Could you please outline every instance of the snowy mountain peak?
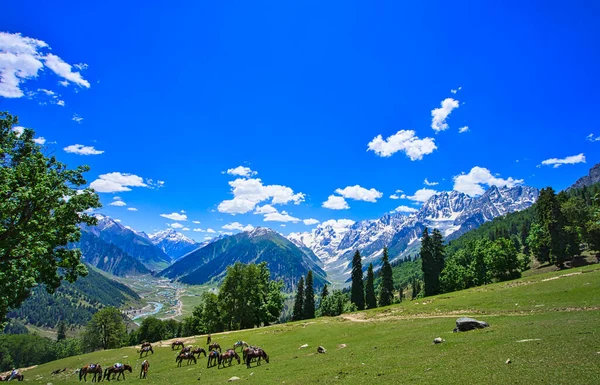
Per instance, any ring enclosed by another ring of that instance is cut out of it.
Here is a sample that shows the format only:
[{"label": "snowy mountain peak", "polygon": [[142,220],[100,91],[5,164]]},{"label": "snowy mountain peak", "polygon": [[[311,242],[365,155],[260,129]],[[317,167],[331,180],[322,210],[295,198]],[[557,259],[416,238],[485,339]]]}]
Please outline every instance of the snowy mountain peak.
[{"label": "snowy mountain peak", "polygon": [[183,234],[178,232],[173,229],[168,229],[160,231],[148,235],[148,237],[155,245],[167,240],[171,242],[181,242],[189,244],[196,244],[195,241],[187,237]]}]

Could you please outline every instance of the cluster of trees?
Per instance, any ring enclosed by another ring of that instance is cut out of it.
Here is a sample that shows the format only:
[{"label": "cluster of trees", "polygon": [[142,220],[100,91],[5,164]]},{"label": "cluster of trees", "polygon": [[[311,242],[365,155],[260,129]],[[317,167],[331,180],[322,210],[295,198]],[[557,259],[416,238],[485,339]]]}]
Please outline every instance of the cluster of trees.
[{"label": "cluster of trees", "polygon": [[600,183],[592,186],[564,191],[558,194],[550,187],[542,189],[537,202],[528,209],[501,217],[483,225],[479,229],[469,232],[445,246],[443,239],[436,229],[431,237],[425,229],[423,236],[420,255],[422,264],[424,295],[433,295],[520,277],[522,272],[530,267],[532,256],[541,264],[553,264],[562,268],[564,263],[581,254],[583,248],[600,251]]},{"label": "cluster of trees", "polygon": [[359,310],[375,308],[379,306],[388,306],[394,302],[394,293],[395,289],[392,268],[389,261],[389,255],[387,247],[384,247],[383,252],[381,268],[379,274],[381,278],[379,286],[379,291],[378,296],[375,289],[375,276],[372,263],[367,270],[366,283],[363,279],[362,258],[358,249],[354,254],[352,262],[352,267],[351,280],[352,280],[350,301]]},{"label": "cluster of trees", "polygon": [[185,333],[198,334],[265,326],[278,321],[284,306],[283,281],[270,280],[270,272],[265,261],[259,264],[243,264],[239,262],[227,267],[226,275],[219,289],[219,293],[206,292],[202,294],[202,303],[195,308],[191,317],[185,319],[183,328]]},{"label": "cluster of trees", "polygon": [[51,361],[83,353],[80,339],[63,339],[59,341],[55,341],[35,334],[0,334],[0,371],[7,371],[15,367],[26,367],[45,363]]},{"label": "cluster of trees", "polygon": [[[312,271],[308,271],[306,278],[306,287],[305,284],[304,277],[301,277],[298,283],[296,295],[293,310],[292,320],[295,321],[315,318],[315,296],[313,284],[313,275]],[[327,294],[327,288],[325,284],[323,291]]]}]

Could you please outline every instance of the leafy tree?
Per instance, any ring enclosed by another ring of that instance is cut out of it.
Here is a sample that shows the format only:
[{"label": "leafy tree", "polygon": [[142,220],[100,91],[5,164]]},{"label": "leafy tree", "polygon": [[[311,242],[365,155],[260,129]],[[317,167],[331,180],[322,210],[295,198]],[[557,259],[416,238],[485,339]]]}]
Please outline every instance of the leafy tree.
[{"label": "leafy tree", "polygon": [[393,277],[393,273],[392,268],[389,262],[389,258],[388,251],[387,247],[384,247],[383,252],[382,261],[382,265],[381,269],[380,274],[382,278],[381,283],[381,288],[379,298],[379,302],[380,306],[386,306],[390,305],[393,301],[394,282]]},{"label": "leafy tree", "polygon": [[92,351],[99,348],[106,349],[118,348],[122,346],[123,341],[127,338],[126,325],[123,316],[119,310],[113,307],[106,307],[96,313],[86,327],[84,334],[84,343],[87,349]]},{"label": "leafy tree", "polygon": [[153,317],[148,317],[143,319],[137,332],[138,334],[138,341],[156,342],[165,339],[166,329],[165,323],[157,318]]},{"label": "leafy tree", "polygon": [[85,213],[87,209],[100,207],[99,198],[91,189],[79,190],[86,182],[82,174],[90,169],[85,165],[71,171],[54,157],[46,157],[33,139],[34,131],[27,128],[21,133],[12,129],[18,122],[17,118],[5,112],[0,112],[0,317],[0,321],[4,319],[9,308],[17,308],[27,297],[32,287],[43,283],[49,292],[53,292],[64,279],[72,283],[78,276],[86,274],[86,269],[80,260],[81,254],[78,249],[68,248],[68,244],[79,241],[80,234],[79,224],[95,225],[95,218]]},{"label": "leafy tree", "polygon": [[308,271],[306,278],[305,288],[304,292],[305,296],[303,306],[304,319],[311,319],[315,318],[315,304],[313,282],[313,276],[312,271]]},{"label": "leafy tree", "polygon": [[333,292],[322,299],[318,312],[318,316],[337,316],[344,313],[346,309],[346,304],[348,300],[347,296],[343,292],[339,290],[334,290]]},{"label": "leafy tree", "polygon": [[[559,200],[551,186],[540,190],[540,195],[536,204],[537,222],[541,229],[541,237],[537,238],[537,251],[548,251],[549,262],[561,267],[566,260],[571,258],[576,251],[568,245],[572,242],[573,233],[567,231],[565,227],[569,224],[563,213]],[[547,255],[541,255],[543,259]]]},{"label": "leafy tree", "polygon": [[292,321],[296,321],[304,319],[304,277],[301,277],[298,283],[296,296],[293,310]]},{"label": "leafy tree", "polygon": [[600,194],[596,194],[592,200],[592,208],[590,214],[590,218],[586,224],[586,230],[587,234],[588,242],[590,246],[593,250],[600,251]]},{"label": "leafy tree", "polygon": [[352,281],[351,292],[351,297],[350,299],[351,303],[355,304],[358,310],[363,310],[365,307],[365,298],[364,293],[363,274],[362,267],[361,256],[358,249],[353,256],[351,277]]},{"label": "leafy tree", "polygon": [[60,320],[57,325],[57,342],[60,341],[65,340],[66,338],[66,323],[62,320]]},{"label": "leafy tree", "polygon": [[372,309],[377,307],[377,302],[375,294],[374,282],[374,278],[373,265],[369,264],[365,289],[365,293],[366,309]]}]

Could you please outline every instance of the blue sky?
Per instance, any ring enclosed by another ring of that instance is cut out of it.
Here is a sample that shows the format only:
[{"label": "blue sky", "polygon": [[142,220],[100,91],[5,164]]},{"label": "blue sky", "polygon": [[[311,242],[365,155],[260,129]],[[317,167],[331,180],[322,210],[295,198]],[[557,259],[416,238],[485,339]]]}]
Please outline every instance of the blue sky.
[{"label": "blue sky", "polygon": [[317,221],[376,218],[401,206],[415,209],[434,190],[458,189],[474,195],[494,184],[567,187],[600,160],[597,111],[600,100],[597,64],[600,57],[600,3],[572,2],[426,2],[247,2],[243,3],[145,2],[142,9],[124,2],[12,2],[4,4],[0,43],[0,109],[20,116],[20,126],[31,127],[46,140],[45,146],[70,166],[89,164],[92,169],[87,179],[100,189],[105,213],[139,230],[154,231],[178,222],[186,235],[201,240],[209,234],[192,229],[223,231],[248,225],[271,227],[283,232],[311,230]]}]

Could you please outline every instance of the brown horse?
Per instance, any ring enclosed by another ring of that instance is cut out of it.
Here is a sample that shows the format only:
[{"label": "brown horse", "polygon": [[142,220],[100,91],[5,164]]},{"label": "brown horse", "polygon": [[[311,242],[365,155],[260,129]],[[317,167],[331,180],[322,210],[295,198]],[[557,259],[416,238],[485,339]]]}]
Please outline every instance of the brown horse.
[{"label": "brown horse", "polygon": [[116,379],[119,380],[119,379],[122,374],[124,381],[125,379],[125,370],[128,370],[131,374],[132,372],[132,367],[129,365],[125,364],[118,368],[114,366],[111,366],[105,369],[103,379],[108,379],[106,380],[110,381],[110,376],[111,374],[115,374],[117,375]]},{"label": "brown horse", "polygon": [[231,366],[231,363],[234,357],[237,361],[239,365],[241,361],[239,356],[236,351],[232,349],[228,349],[225,353],[219,355],[218,367],[222,366],[221,365],[222,363],[223,367],[225,367],[225,363],[228,361],[229,366]]},{"label": "brown horse", "polygon": [[184,346],[184,342],[182,341],[175,341],[170,345],[172,346],[172,350],[175,350],[176,347],[180,347],[183,348]]},{"label": "brown horse", "polygon": [[176,363],[178,363],[177,367],[181,367],[183,360],[187,359],[188,363],[188,366],[192,360],[196,365],[197,361],[195,357],[192,353],[188,352],[186,353],[180,353],[176,358]]},{"label": "brown horse", "polygon": [[154,353],[153,350],[154,349],[150,346],[148,347],[144,347],[140,350],[138,351],[140,354],[140,358],[142,358],[143,353],[146,353],[146,358],[148,354],[148,352]]},{"label": "brown horse", "polygon": [[249,350],[246,355],[246,362],[247,368],[250,368],[250,364],[253,358],[258,358],[257,366],[258,365],[260,365],[260,361],[263,357],[268,364],[269,362],[269,358],[265,351],[264,350],[260,348],[255,348],[257,349],[249,349]]},{"label": "brown horse", "polygon": [[208,356],[207,368],[214,366],[217,362],[218,364],[219,357],[220,355],[218,351],[214,350],[211,350]]},{"label": "brown horse", "polygon": [[148,347],[151,347],[151,343],[147,342],[143,342],[141,346],[141,349]]},{"label": "brown horse", "polygon": [[212,341],[211,334],[208,334],[207,339],[207,343],[205,344],[210,345],[211,341]]},{"label": "brown horse", "polygon": [[149,364],[147,360],[144,360],[141,365],[140,379],[146,379],[149,368]]},{"label": "brown horse", "polygon": [[190,345],[189,346],[182,348],[182,351],[181,349],[180,354],[184,353],[188,353],[191,352],[191,351],[193,347],[194,346]]},{"label": "brown horse", "polygon": [[88,373],[93,374],[92,381],[93,382],[99,382],[102,378],[102,374],[103,372],[101,366],[98,364],[90,364],[83,367],[79,370],[79,381],[83,378],[84,382],[88,382],[86,378]]},{"label": "brown horse", "polygon": [[243,359],[245,362],[247,354],[250,350],[254,349],[258,349],[258,347],[256,346],[246,346],[244,349],[243,347],[242,356]]},{"label": "brown horse", "polygon": [[[24,379],[24,375],[20,373],[18,373],[12,378],[22,382]],[[0,376],[0,381],[9,381],[10,377],[10,375],[6,375],[8,376]]]},{"label": "brown horse", "polygon": [[195,355],[197,354],[199,358],[200,356],[200,354],[204,354],[205,358],[207,356],[206,352],[203,348],[199,347],[197,348],[192,350],[191,353],[191,354]]},{"label": "brown horse", "polygon": [[209,344],[209,350],[213,350],[218,349],[219,352],[221,352],[221,348],[219,344],[216,342]]}]

